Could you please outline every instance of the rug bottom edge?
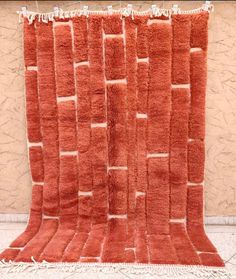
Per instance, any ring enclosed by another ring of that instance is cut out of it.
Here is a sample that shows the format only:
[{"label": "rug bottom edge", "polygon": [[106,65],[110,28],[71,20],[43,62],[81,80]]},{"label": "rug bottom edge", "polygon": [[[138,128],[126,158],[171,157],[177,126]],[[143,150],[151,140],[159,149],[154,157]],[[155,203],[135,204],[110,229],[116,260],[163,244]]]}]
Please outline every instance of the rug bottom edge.
[{"label": "rug bottom edge", "polygon": [[0,274],[7,274],[23,272],[26,273],[32,273],[36,274],[39,273],[46,272],[48,276],[57,272],[67,273],[70,272],[73,274],[83,274],[93,272],[97,272],[105,274],[118,274],[116,273],[125,274],[143,275],[148,274],[154,276],[158,276],[157,278],[171,279],[180,278],[186,278],[190,279],[201,278],[219,278],[223,279],[227,278],[229,279],[231,278],[229,273],[225,267],[216,267],[197,265],[183,265],[161,264],[145,264],[123,263],[65,263],[61,262],[57,263],[50,263],[45,261],[40,263],[36,262],[30,263],[19,262],[19,263],[1,261],[0,266]]}]

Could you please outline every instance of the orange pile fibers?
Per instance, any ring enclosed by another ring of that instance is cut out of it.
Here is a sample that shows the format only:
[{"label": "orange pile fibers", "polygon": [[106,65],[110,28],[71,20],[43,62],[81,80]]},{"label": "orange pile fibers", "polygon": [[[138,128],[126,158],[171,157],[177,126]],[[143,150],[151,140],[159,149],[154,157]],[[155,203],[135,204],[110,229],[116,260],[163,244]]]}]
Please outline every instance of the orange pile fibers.
[{"label": "orange pile fibers", "polygon": [[172,15],[171,20],[151,18],[147,16],[138,16],[122,18],[118,15],[97,15],[83,16],[62,20],[57,18],[55,24],[40,22],[30,25],[26,18],[24,24],[24,42],[27,131],[29,146],[29,158],[32,177],[32,201],[29,221],[26,229],[0,256],[0,260],[31,262],[33,257],[36,261],[61,262],[91,262],[173,264],[216,266],[225,265],[205,233],[203,223],[204,160],[206,68],[208,16],[207,11],[195,14]]}]

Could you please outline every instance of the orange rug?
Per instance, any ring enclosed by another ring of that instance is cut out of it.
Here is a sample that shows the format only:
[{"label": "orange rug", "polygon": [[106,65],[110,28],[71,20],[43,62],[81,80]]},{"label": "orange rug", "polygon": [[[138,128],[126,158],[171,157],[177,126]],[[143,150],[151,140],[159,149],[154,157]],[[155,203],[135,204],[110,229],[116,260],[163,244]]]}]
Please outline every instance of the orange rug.
[{"label": "orange rug", "polygon": [[172,14],[171,19],[137,15],[121,18],[119,14],[78,16],[46,23],[36,19],[32,25],[24,18],[24,48],[27,130],[29,150],[29,158],[32,177],[32,201],[29,221],[26,229],[0,256],[4,261],[21,262],[87,262],[197,265],[223,267],[224,263],[205,233],[203,222],[204,163],[206,65],[208,34],[208,11],[195,14]]}]

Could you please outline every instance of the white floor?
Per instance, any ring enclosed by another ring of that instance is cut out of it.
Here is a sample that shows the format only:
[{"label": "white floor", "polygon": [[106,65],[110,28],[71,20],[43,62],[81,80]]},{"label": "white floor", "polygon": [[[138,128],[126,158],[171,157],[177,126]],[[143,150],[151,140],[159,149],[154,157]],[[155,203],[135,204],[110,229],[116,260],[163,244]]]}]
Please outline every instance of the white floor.
[{"label": "white floor", "polygon": [[[209,237],[218,249],[219,253],[225,261],[227,269],[232,276],[228,278],[236,279],[236,226],[222,226],[208,225],[206,228]],[[88,273],[84,275],[72,272],[68,272],[63,274],[56,272],[54,276],[50,277],[51,278],[59,279],[72,278],[78,278],[82,279],[85,278],[114,279],[129,278],[127,279],[140,278],[163,278],[161,277],[140,275],[120,274],[122,273],[116,274],[108,275],[100,273]],[[23,223],[0,223],[0,252],[6,248],[12,240],[18,236],[24,229],[26,225]],[[16,274],[8,274],[5,278],[25,278],[25,274],[20,272]],[[30,278],[43,278],[48,279],[47,271],[45,271],[40,273],[40,276],[32,273]],[[219,277],[210,277],[213,278],[221,278]],[[27,273],[27,279],[29,278]],[[187,277],[183,277],[187,279]]]}]

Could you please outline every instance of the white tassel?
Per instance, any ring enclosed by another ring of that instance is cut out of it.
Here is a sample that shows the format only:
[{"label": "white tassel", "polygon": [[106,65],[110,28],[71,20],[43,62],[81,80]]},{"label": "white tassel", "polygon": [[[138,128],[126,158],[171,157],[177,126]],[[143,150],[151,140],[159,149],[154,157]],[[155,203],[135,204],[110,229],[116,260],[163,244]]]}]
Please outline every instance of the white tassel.
[{"label": "white tassel", "polygon": [[204,3],[202,9],[209,12],[212,11],[213,11],[214,7],[211,3],[211,1],[206,1],[205,4]]},{"label": "white tassel", "polygon": [[152,5],[151,8],[151,17],[155,16],[154,17],[157,15],[158,11],[158,9],[156,5]]},{"label": "white tassel", "polygon": [[88,6],[84,6],[83,9],[82,14],[87,17],[88,17],[89,13],[88,12]]},{"label": "white tassel", "polygon": [[180,7],[179,9],[177,4],[174,4],[172,8],[172,13],[175,14],[179,14],[180,12]]},{"label": "white tassel", "polygon": [[54,19],[54,15],[55,14],[51,13],[49,15],[49,21],[53,21]]},{"label": "white tassel", "polygon": [[59,17],[59,9],[56,5],[54,8],[54,13],[52,13],[53,17]]},{"label": "white tassel", "polygon": [[112,15],[113,13],[112,6],[108,6],[107,9],[108,15]]},{"label": "white tassel", "polygon": [[128,4],[127,6],[128,7],[123,10],[123,15],[126,17],[130,16],[131,14],[132,16],[132,10],[133,12],[132,8],[132,4]]},{"label": "white tassel", "polygon": [[44,13],[43,15],[42,13],[42,22],[47,23],[48,23],[47,16],[48,15]]}]

